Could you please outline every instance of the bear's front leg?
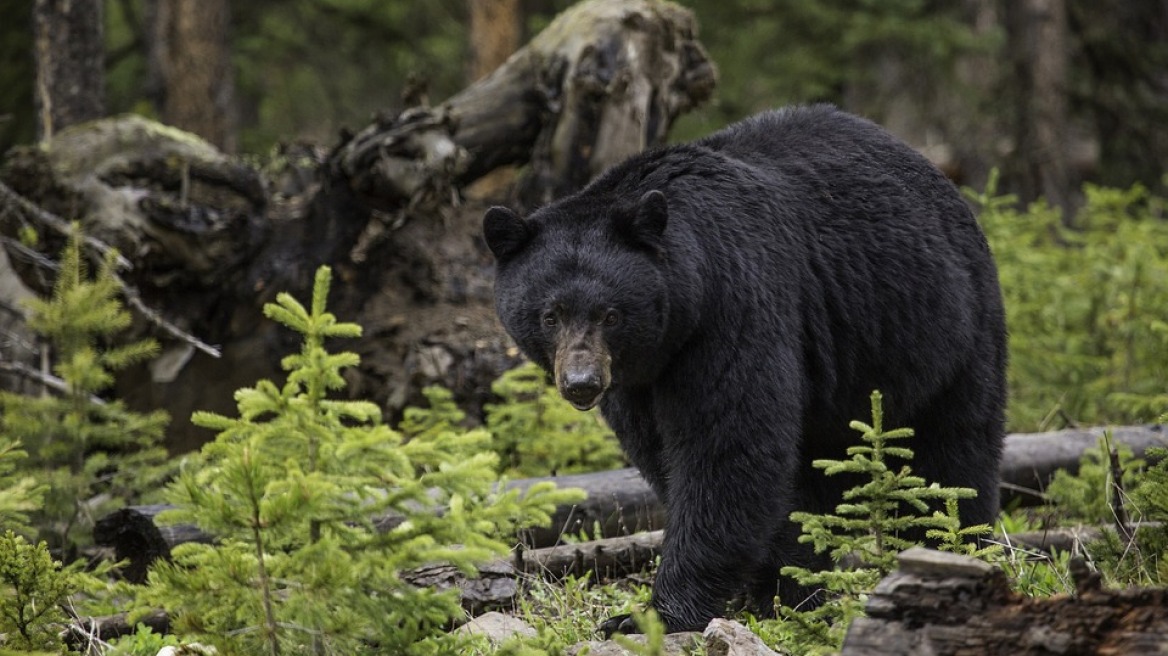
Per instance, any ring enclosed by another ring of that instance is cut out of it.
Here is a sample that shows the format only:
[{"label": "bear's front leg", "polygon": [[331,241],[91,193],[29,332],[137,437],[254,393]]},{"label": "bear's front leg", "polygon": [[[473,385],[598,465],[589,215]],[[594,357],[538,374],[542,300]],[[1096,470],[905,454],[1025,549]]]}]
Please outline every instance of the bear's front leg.
[{"label": "bear's front leg", "polygon": [[[653,605],[670,631],[702,631],[711,619],[721,615],[730,599],[755,584],[761,568],[773,565],[774,538],[793,508],[799,447],[798,414],[788,400],[801,398],[793,389],[780,392],[772,374],[770,381],[759,378],[741,384],[705,387],[700,390],[709,400],[700,414],[693,411],[694,403],[683,403],[688,394],[699,393],[683,384],[671,389],[678,393],[658,396],[656,407],[669,492],[663,553],[654,588]],[[616,617],[602,628],[629,631],[631,622]],[[752,369],[738,364],[734,370],[740,375]]]}]

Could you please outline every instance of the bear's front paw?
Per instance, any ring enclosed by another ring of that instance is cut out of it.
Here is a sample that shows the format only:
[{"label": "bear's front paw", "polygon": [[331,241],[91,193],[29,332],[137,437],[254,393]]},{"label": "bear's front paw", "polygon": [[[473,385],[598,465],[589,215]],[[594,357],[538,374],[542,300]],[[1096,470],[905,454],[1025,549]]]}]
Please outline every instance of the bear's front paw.
[{"label": "bear's front paw", "polygon": [[628,614],[622,614],[610,618],[601,623],[598,628],[606,640],[611,638],[613,634],[619,633],[628,635],[641,633],[632,616]]}]

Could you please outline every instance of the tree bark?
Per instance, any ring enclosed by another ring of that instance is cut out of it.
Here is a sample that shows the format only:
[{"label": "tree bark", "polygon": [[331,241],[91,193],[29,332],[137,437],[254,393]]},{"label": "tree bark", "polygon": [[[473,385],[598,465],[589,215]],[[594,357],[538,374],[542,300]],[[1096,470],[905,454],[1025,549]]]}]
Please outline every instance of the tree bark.
[{"label": "tree bark", "polygon": [[155,78],[162,116],[165,123],[201,136],[225,152],[235,152],[237,136],[237,118],[234,93],[234,75],[229,37],[230,9],[227,0],[153,0],[151,10],[152,26],[149,53],[151,77]]},{"label": "tree bark", "polygon": [[478,81],[502,65],[509,56],[519,48],[523,14],[519,0],[468,0],[470,23],[469,27],[472,57],[469,78],[471,82]]},{"label": "tree bark", "polygon": [[977,655],[981,656],[1059,654],[1154,654],[1168,649],[1168,590],[1161,588],[1101,589],[1097,575],[1087,571],[1085,563],[1071,566],[1078,592],[1072,596],[1058,595],[1048,598],[1029,598],[1012,592],[1006,576],[992,565],[967,557],[915,548],[899,554],[900,568],[877,585],[867,604],[868,617],[855,619],[846,636],[840,656],[887,656],[929,654],[940,656]]},{"label": "tree bark", "polygon": [[35,38],[36,78],[34,97],[37,116],[37,135],[39,141],[50,141],[58,131],[75,124],[101,117],[105,114],[104,63],[104,24],[102,0],[36,0],[33,12]]},{"label": "tree bark", "polygon": [[1070,141],[1068,111],[1068,66],[1069,50],[1066,0],[1021,0],[1005,3],[1006,27],[1015,80],[1014,160],[1021,202],[1027,203],[1043,197],[1054,207],[1062,211],[1065,222],[1073,217],[1075,181],[1071,179],[1068,146]]}]

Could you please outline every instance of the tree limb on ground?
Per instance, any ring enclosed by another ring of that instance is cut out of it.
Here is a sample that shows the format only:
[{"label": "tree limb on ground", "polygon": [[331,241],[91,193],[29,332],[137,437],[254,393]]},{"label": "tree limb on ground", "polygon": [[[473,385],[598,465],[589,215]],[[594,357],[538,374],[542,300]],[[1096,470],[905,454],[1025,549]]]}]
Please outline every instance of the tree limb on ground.
[{"label": "tree limb on ground", "polygon": [[[525,532],[517,538],[530,547],[549,547],[562,543],[562,536],[586,535],[595,538],[622,536],[664,527],[664,511],[655,495],[634,468],[594,473],[511,481],[507,486],[524,489],[535,483],[549,480],[564,488],[575,487],[586,491],[589,497],[579,504],[558,508],[549,527]],[[129,506],[100,519],[93,530],[96,544],[114,548],[117,559],[130,561],[124,575],[131,580],[143,580],[150,563],[159,558],[169,558],[170,548],[187,541],[211,542],[214,538],[190,525],[158,526],[153,518],[169,506]],[[1028,499],[1033,502],[1058,469],[1076,472],[1083,453],[1095,447],[1105,428],[1007,435],[1001,471],[1003,482],[1015,488],[1037,491]],[[1116,443],[1129,445],[1136,455],[1142,455],[1148,447],[1167,444],[1162,425],[1140,427],[1117,427],[1110,430]],[[375,520],[380,529],[390,530],[401,518],[383,517]],[[1011,495],[1003,495],[1003,505],[1013,503]]]}]

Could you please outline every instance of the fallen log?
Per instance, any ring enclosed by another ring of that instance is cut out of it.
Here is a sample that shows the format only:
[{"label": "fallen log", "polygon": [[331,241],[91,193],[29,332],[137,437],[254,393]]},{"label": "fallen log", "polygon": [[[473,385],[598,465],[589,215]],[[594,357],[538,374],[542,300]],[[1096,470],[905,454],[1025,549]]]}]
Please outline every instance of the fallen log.
[{"label": "fallen log", "polygon": [[[578,504],[556,508],[550,526],[524,530],[517,538],[528,547],[544,547],[558,544],[564,535],[618,536],[627,535],[660,528],[664,525],[663,509],[650,489],[634,468],[594,473],[524,479],[507,482],[506,488],[525,490],[537,483],[550,480],[563,488],[582,488],[588,497]],[[113,548],[116,559],[128,561],[121,574],[131,582],[143,582],[150,564],[159,558],[169,558],[172,547],[188,542],[212,543],[215,537],[190,524],[166,525],[155,522],[157,515],[173,506],[160,504],[122,508],[103,517],[95,523],[93,534],[96,545]],[[386,516],[373,519],[378,530],[387,531],[400,524],[401,516]]]},{"label": "fallen log", "polygon": [[[526,531],[518,538],[527,547],[548,547],[560,543],[563,535],[581,535],[597,538],[627,535],[664,527],[664,511],[655,495],[634,468],[611,471],[510,481],[508,487],[524,489],[537,482],[552,481],[559,486],[583,489],[589,497],[580,504],[558,508],[550,526]],[[1077,471],[1081,456],[1088,449],[1095,448],[1105,430],[1110,430],[1115,441],[1130,446],[1135,454],[1141,455],[1151,446],[1167,444],[1162,425],[1150,425],[1139,427],[1098,428],[1034,434],[1014,434],[1007,436],[1001,470],[1004,489],[1003,504],[1041,500],[1041,491],[1057,470]],[[159,557],[169,557],[170,548],[187,541],[210,541],[214,538],[189,525],[162,527],[153,520],[166,506],[134,506],[121,509],[102,518],[95,524],[94,537],[96,544],[114,549],[117,558],[129,561],[125,574],[131,580],[143,580],[149,564]],[[374,521],[383,531],[396,526],[400,518],[382,517]]]},{"label": "fallen log", "polygon": [[[517,548],[511,557],[499,559],[480,565],[477,576],[469,577],[457,568],[447,565],[434,565],[402,573],[402,579],[413,585],[441,589],[459,588],[463,607],[470,615],[478,615],[487,611],[513,608],[526,578],[535,577],[556,580],[570,576],[593,576],[606,580],[630,575],[640,571],[659,554],[662,531],[650,531],[622,537],[537,549]],[[64,634],[70,645],[80,647],[96,640],[105,641],[133,632],[135,627],[128,622],[126,612],[110,616],[75,618]],[[169,631],[169,618],[164,611],[153,611],[140,620],[160,634]],[[155,514],[166,507],[156,505],[151,512]],[[204,533],[199,539],[210,539]]]},{"label": "fallen log", "polygon": [[1013,592],[1003,571],[976,559],[914,547],[899,556],[900,568],[882,581],[868,599],[867,617],[854,620],[846,635],[841,656],[886,656],[925,654],[940,656],[976,654],[983,656],[1057,654],[1153,654],[1168,651],[1168,588],[1102,589],[1097,575],[1087,571],[1085,564],[1072,568],[1077,590],[1075,595],[1057,595],[1047,598],[1024,597]]},{"label": "fallen log", "polygon": [[1007,436],[1001,465],[1002,495],[1003,507],[1014,502],[1031,505],[1044,501],[1043,492],[1057,470],[1062,469],[1072,473],[1077,472],[1079,462],[1086,451],[1099,448],[1099,442],[1108,431],[1115,443],[1129,446],[1138,457],[1143,455],[1149,446],[1168,447],[1168,436],[1163,425],[1153,424],[1141,426],[1100,427],[1028,434],[1014,434]]}]

